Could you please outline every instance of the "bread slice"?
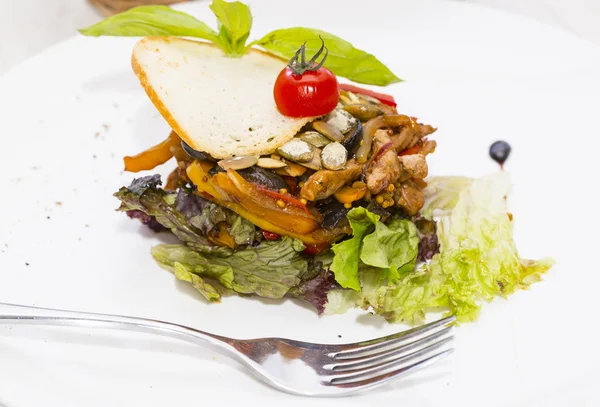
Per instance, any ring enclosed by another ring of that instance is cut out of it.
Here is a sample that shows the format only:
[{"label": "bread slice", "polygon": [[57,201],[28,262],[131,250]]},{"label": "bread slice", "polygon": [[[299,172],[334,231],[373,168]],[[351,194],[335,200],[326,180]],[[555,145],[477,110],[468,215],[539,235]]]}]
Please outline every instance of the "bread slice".
[{"label": "bread slice", "polygon": [[241,58],[226,57],[216,45],[173,37],[146,37],[138,42],[133,50],[132,67],[149,97],[158,110],[178,135],[193,148],[220,159],[235,156],[270,154],[288,141],[312,118],[290,118],[279,113],[274,102],[273,87],[278,74],[286,66],[284,61],[260,51],[252,49]]}]

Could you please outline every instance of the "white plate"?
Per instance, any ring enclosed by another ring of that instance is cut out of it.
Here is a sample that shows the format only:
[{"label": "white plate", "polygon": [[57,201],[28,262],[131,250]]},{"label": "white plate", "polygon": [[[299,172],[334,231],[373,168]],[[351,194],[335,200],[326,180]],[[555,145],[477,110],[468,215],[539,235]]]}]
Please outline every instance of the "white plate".
[{"label": "white plate", "polygon": [[[513,176],[512,210],[516,219],[516,240],[523,256],[537,258],[551,254],[559,261],[543,282],[506,300],[499,299],[484,307],[479,322],[459,327],[455,353],[443,363],[366,396],[342,400],[307,400],[278,393],[249,378],[237,365],[186,344],[154,337],[95,331],[0,325],[0,406],[134,406],[259,404],[263,406],[299,405],[388,405],[533,406],[598,405],[597,384],[600,355],[591,325],[595,323],[594,300],[600,283],[597,257],[599,221],[595,218],[599,137],[597,128],[600,61],[600,49],[563,32],[528,20],[456,2],[369,1],[363,2],[305,0],[299,3],[258,1],[251,4],[255,17],[254,38],[276,28],[302,24],[327,29],[376,54],[407,82],[391,87],[401,110],[439,127],[439,149],[432,158],[432,173],[480,176],[497,169],[486,153],[490,142],[504,138],[514,146],[507,168]],[[118,201],[110,195],[133,177],[121,172],[123,155],[137,152],[165,137],[168,128],[147,99],[128,65],[133,39],[95,39],[76,37],[47,51],[8,73],[0,82],[0,132],[3,141],[0,156],[0,301],[164,319],[235,337],[282,336],[322,342],[344,342],[373,337],[401,329],[363,312],[321,318],[300,303],[228,298],[219,305],[208,305],[195,291],[155,265],[148,252],[158,238],[115,210]],[[214,22],[205,2],[182,7],[207,22]]]}]

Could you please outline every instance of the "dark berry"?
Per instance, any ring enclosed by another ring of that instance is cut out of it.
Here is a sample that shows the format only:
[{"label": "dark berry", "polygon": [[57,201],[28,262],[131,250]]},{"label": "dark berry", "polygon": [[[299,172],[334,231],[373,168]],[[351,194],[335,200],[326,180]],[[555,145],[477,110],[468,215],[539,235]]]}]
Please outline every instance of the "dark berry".
[{"label": "dark berry", "polygon": [[490,146],[489,153],[491,158],[495,161],[502,166],[508,158],[510,154],[511,150],[511,146],[506,142],[501,140],[495,142]]}]

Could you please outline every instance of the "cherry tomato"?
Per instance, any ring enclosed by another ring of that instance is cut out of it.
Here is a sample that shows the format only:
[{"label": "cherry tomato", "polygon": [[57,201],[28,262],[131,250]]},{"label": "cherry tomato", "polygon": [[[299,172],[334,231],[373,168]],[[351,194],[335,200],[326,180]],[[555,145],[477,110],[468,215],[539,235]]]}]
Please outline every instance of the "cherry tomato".
[{"label": "cherry tomato", "polygon": [[[273,93],[278,110],[285,116],[296,117],[322,116],[332,111],[336,106],[339,100],[339,92],[337,79],[333,73],[323,66],[327,56],[327,49],[322,41],[322,46],[314,56],[307,62],[305,55],[305,44],[300,48],[290,62],[280,73],[275,82]],[[325,57],[317,64],[317,59],[325,50]]]},{"label": "cherry tomato", "polygon": [[307,71],[301,75],[297,75],[287,66],[279,75],[276,80],[274,88],[274,98],[279,111],[285,116],[298,117],[320,116],[331,112],[337,105],[339,98],[338,82],[334,74],[323,66],[316,71]]},{"label": "cherry tomato", "polygon": [[396,107],[397,105],[393,97],[393,96],[376,92],[374,91],[347,84],[339,84],[339,89],[342,90],[364,95],[372,97],[389,106]]}]

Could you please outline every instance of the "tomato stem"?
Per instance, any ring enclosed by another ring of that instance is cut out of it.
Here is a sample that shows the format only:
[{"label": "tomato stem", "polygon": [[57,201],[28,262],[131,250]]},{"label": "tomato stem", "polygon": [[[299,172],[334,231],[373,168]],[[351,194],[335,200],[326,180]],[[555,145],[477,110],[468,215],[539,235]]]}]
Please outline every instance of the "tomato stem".
[{"label": "tomato stem", "polygon": [[[308,71],[316,71],[323,66],[328,55],[328,48],[325,46],[323,38],[319,35],[319,37],[322,43],[321,46],[315,55],[307,62],[306,59],[306,42],[298,49],[290,61],[288,67],[297,75],[301,75]],[[321,55],[325,50],[325,54],[322,60],[317,64],[317,60]]]}]

